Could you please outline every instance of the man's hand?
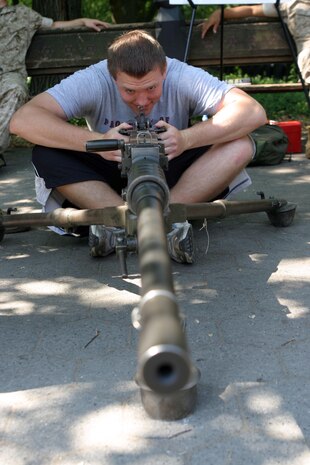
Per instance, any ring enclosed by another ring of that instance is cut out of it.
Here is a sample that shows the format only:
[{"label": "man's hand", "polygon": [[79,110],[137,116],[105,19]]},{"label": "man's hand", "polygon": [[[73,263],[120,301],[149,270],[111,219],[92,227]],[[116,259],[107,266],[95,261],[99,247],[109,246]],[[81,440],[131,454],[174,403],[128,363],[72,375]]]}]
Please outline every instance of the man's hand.
[{"label": "man's hand", "polygon": [[[129,137],[124,135],[119,132],[122,129],[132,129],[131,125],[127,123],[121,123],[120,125],[116,127],[111,129],[104,134],[102,138],[104,140],[109,139],[113,139],[124,140],[125,142],[129,142]],[[121,154],[121,150],[114,150],[116,151],[111,151],[97,152],[101,157],[107,160],[118,162],[121,162],[122,158]]]},{"label": "man's hand", "polygon": [[210,28],[212,28],[213,32],[213,33],[217,33],[221,20],[221,10],[219,9],[213,12],[208,19],[207,19],[202,23],[197,26],[197,27],[201,29],[201,38],[203,39]]},{"label": "man's hand", "polygon": [[82,18],[83,24],[86,27],[94,30],[98,32],[102,30],[110,27],[110,24],[106,22],[101,21],[101,20],[85,18]]},{"label": "man's hand", "polygon": [[168,161],[178,156],[182,153],[187,149],[186,142],[183,132],[163,121],[160,121],[155,124],[155,127],[160,128],[166,128],[165,132],[160,133],[160,139],[164,144],[165,150],[165,154],[167,155]]}]

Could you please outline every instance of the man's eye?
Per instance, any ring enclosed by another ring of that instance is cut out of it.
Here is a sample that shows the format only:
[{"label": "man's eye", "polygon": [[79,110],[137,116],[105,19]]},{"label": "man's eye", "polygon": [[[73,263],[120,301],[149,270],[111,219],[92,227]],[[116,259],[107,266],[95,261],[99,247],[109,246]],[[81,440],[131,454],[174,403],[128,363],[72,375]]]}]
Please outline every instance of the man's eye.
[{"label": "man's eye", "polygon": [[126,89],[126,93],[131,95],[135,92],[134,91],[130,89]]}]

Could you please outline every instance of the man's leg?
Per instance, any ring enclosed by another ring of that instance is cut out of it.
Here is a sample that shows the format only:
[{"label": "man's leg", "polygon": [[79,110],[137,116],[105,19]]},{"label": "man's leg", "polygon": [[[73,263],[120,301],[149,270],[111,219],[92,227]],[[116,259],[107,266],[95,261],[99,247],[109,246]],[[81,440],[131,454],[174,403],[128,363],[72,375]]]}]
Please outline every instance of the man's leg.
[{"label": "man's leg", "polygon": [[[97,209],[109,206],[118,206],[123,204],[120,194],[125,183],[121,176],[117,164],[112,163],[95,154],[50,148],[42,146],[35,146],[33,150],[32,159],[37,178],[36,183],[37,198],[44,206],[45,211],[55,208],[55,205],[71,206],[84,209]],[[103,256],[113,252],[115,248],[115,228],[106,228],[100,224],[89,227],[89,242],[91,254],[95,256]],[[94,253],[92,249],[98,246],[98,254]]]},{"label": "man's leg", "polygon": [[35,146],[32,155],[32,160],[35,170],[38,182],[36,184],[38,198],[44,198],[49,192],[41,193],[41,189],[51,189],[58,192],[72,204],[80,208],[86,209],[95,208],[103,208],[107,206],[118,206],[124,203],[120,196],[122,189],[126,184],[121,175],[117,163],[113,163],[104,159],[97,154],[51,148],[42,146]]},{"label": "man's leg", "polygon": [[[55,189],[62,194],[62,196],[78,207],[84,209],[97,209],[112,206],[119,206],[125,204],[121,198],[110,186],[103,182],[99,181],[85,181],[78,183],[70,184],[59,187]],[[114,252],[116,244],[116,237],[115,235],[119,228],[111,227],[106,227],[103,225],[91,225],[89,228],[89,239],[90,255],[94,257],[102,257]]]},{"label": "man's leg", "polygon": [[[249,162],[253,154],[253,143],[246,137],[233,142],[212,147],[186,170],[171,191],[171,202],[191,203],[210,200],[220,194]],[[63,196],[81,208],[102,208],[108,206],[124,205],[121,197],[111,188],[106,184],[99,181],[86,181],[86,182],[71,184],[56,188]],[[194,258],[192,230],[190,223],[175,224],[173,229],[167,236],[170,257],[177,261],[184,263],[192,263]],[[112,229],[92,226],[90,230],[91,255],[96,256],[103,256],[113,252],[115,245],[115,238]]]},{"label": "man's leg", "polygon": [[0,154],[3,154],[9,146],[10,142],[9,123],[13,114],[27,101],[27,91],[25,83],[17,73],[9,73],[4,78],[0,79],[0,150]]},{"label": "man's leg", "polygon": [[171,191],[171,203],[192,203],[209,201],[221,193],[251,160],[253,153],[253,144],[249,137],[245,137],[231,142],[212,146],[206,153],[199,158],[185,171]]},{"label": "man's leg", "polygon": [[65,198],[78,207],[84,209],[91,209],[102,208],[110,206],[119,206],[124,204],[122,198],[106,183],[99,181],[86,181],[77,183],[60,186],[55,189],[62,194],[64,198]]},{"label": "man's leg", "polygon": [[[171,203],[190,203],[210,201],[223,193],[233,180],[242,170],[252,158],[254,149],[252,141],[247,137],[225,144],[213,146],[195,161],[190,166],[181,176],[178,181],[171,190]],[[192,226],[187,222],[174,224],[173,230],[167,235],[170,256],[175,260],[184,263],[192,263],[194,259],[193,232]]]},{"label": "man's leg", "polygon": [[309,86],[310,84],[310,40],[309,43],[299,54],[298,57],[298,65],[305,83]]}]

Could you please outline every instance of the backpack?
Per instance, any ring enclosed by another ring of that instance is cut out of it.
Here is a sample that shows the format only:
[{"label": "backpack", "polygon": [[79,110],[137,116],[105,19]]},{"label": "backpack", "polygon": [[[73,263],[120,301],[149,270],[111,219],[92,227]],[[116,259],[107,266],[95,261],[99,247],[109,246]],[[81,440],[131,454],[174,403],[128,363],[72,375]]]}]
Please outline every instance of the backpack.
[{"label": "backpack", "polygon": [[272,165],[279,164],[284,159],[288,145],[288,137],[280,126],[267,124],[258,128],[250,134],[254,141],[256,146],[256,153],[254,159],[247,166]]}]

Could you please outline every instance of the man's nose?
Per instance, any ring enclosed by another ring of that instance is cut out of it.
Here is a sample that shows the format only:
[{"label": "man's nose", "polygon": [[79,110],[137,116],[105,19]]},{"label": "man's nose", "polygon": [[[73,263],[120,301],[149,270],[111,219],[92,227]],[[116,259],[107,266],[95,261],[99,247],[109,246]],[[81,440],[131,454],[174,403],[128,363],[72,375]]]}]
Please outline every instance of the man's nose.
[{"label": "man's nose", "polygon": [[135,101],[135,104],[140,107],[142,107],[146,105],[148,101],[148,99],[146,95],[144,94],[142,94],[138,96],[137,97]]}]

